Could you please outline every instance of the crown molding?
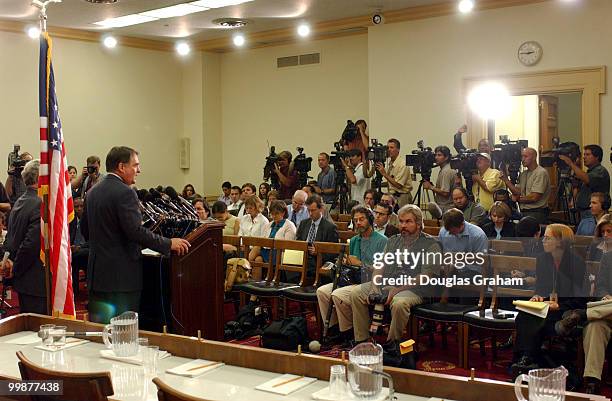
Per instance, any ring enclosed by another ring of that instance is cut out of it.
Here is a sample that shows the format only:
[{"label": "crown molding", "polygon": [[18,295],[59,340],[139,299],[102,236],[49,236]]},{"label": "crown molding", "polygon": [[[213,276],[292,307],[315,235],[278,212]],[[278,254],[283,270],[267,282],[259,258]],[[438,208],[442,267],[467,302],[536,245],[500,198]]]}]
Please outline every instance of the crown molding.
[{"label": "crown molding", "polygon": [[[367,33],[369,27],[374,26],[369,15],[320,22],[311,27],[311,35],[308,40],[321,40]],[[446,2],[431,5],[412,7],[395,11],[383,12],[385,23],[394,23],[452,15],[458,13],[455,0],[446,0]],[[296,43],[302,41],[296,35],[294,27],[249,33],[245,48],[249,49],[284,45]],[[174,51],[174,42],[139,38],[128,36],[116,36],[121,46],[160,51]],[[53,37],[90,42],[99,42],[106,33],[75,29],[49,26],[48,31]],[[231,34],[226,37],[197,41],[193,46],[195,50],[223,53],[240,50],[233,45]],[[479,0],[474,8],[474,12],[546,2],[551,0]],[[0,31],[23,33],[28,24],[18,21],[0,20]]]}]

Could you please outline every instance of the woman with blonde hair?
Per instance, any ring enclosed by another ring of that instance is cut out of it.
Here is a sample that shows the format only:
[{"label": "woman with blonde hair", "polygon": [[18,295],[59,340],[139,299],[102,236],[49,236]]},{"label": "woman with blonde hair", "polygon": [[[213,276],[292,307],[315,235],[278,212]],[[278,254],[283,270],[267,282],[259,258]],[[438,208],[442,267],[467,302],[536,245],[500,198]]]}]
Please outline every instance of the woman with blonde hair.
[{"label": "woman with blonde hair", "polygon": [[490,220],[481,226],[488,238],[498,239],[507,238],[511,238],[516,236],[515,224],[511,221],[510,221],[512,213],[508,205],[500,201],[496,201],[491,207],[489,214]]},{"label": "woman with blonde hair", "polygon": [[541,346],[545,339],[556,334],[555,324],[562,319],[564,313],[576,309],[586,309],[586,300],[584,288],[586,269],[584,260],[573,251],[574,233],[568,226],[561,224],[549,224],[546,229],[543,238],[544,253],[537,258],[536,267],[536,283],[535,294],[530,301],[548,303],[548,315],[544,318],[520,311],[515,320],[517,333],[514,354],[514,362],[511,367],[513,378],[531,369],[535,369],[542,364],[542,357]]},{"label": "woman with blonde hair", "polygon": [[242,236],[263,237],[263,230],[268,221],[262,214],[263,208],[263,203],[256,194],[250,196],[245,200],[244,205],[245,214],[240,219],[240,229],[238,235]]}]

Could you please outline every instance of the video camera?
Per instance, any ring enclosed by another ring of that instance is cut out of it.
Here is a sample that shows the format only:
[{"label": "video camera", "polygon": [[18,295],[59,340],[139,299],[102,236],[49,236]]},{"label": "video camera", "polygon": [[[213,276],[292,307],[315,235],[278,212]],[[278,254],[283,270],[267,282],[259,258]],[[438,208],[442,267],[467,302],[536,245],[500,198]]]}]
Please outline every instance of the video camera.
[{"label": "video camera", "polygon": [[269,154],[266,158],[266,163],[264,169],[263,180],[267,182],[269,179],[271,182],[271,187],[276,190],[280,189],[280,185],[278,177],[275,171],[275,167],[277,162],[279,158],[275,151],[275,146],[271,146],[270,149]]},{"label": "video camera", "polygon": [[298,155],[293,159],[294,170],[297,171],[298,179],[299,186],[300,188],[305,186],[309,178],[308,173],[311,169],[312,158],[306,156],[303,152],[304,148],[300,147],[297,147]]},{"label": "video camera", "polygon": [[470,198],[471,198],[472,194],[473,181],[472,176],[478,174],[477,161],[479,153],[476,149],[463,149],[455,156],[450,159],[450,164],[451,168],[456,170],[465,178],[465,188]]},{"label": "video camera", "polygon": [[435,165],[435,155],[430,147],[424,147],[423,139],[417,142],[417,149],[412,150],[411,154],[406,155],[406,164],[412,167],[415,173],[421,174],[423,181],[431,181],[431,174],[432,170]]},{"label": "video camera", "polygon": [[552,167],[555,163],[562,174],[569,174],[570,167],[562,160],[558,157],[561,155],[567,156],[573,161],[577,161],[581,155],[580,146],[574,142],[569,142],[559,143],[560,139],[557,137],[553,137],[553,148],[540,156],[540,165],[544,167]]},{"label": "video camera", "polygon": [[8,156],[8,160],[9,174],[16,175],[20,175],[28,161],[21,159],[21,155],[19,154],[20,148],[20,144],[15,144],[12,152],[10,152]]},{"label": "video camera", "polygon": [[501,144],[496,144],[491,156],[494,161],[495,166],[502,164],[507,166],[509,175],[512,182],[517,182],[518,176],[520,171],[522,158],[522,150],[528,146],[528,140],[520,140],[512,141],[508,139],[508,135],[500,135]]},{"label": "video camera", "polygon": [[355,139],[359,133],[358,134],[358,129],[354,122],[351,120],[347,120],[347,124],[344,129],[341,136],[341,143],[347,143],[355,140]]},{"label": "video camera", "polygon": [[[367,159],[370,160],[373,164],[380,163],[384,165],[388,156],[388,146],[379,143],[377,139],[371,139],[371,146],[368,147],[368,151],[366,155]],[[382,185],[382,175],[377,169],[375,176],[372,182],[372,187],[375,188],[380,192]]]}]

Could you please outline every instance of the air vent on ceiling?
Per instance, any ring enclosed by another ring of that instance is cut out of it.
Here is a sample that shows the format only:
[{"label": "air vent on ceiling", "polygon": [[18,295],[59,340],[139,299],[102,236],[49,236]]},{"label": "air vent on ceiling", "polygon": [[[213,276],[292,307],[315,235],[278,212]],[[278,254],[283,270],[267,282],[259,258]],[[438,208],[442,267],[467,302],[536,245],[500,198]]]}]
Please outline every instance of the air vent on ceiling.
[{"label": "air vent on ceiling", "polygon": [[84,0],[87,2],[97,4],[110,4],[115,3],[119,0]]},{"label": "air vent on ceiling", "polygon": [[303,65],[320,64],[320,53],[312,53],[300,55],[283,57],[277,58],[277,68],[291,67],[294,66]]},{"label": "air vent on ceiling", "polygon": [[215,24],[220,26],[224,28],[238,28],[246,26],[249,22],[249,21],[245,19],[235,18],[219,18],[212,21]]}]

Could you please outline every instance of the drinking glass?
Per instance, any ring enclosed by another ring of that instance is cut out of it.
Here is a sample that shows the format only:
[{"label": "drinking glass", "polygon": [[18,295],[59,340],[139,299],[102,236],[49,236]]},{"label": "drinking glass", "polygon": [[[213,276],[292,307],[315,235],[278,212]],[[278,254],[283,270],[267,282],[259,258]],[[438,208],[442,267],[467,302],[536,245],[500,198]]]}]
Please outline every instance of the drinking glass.
[{"label": "drinking glass", "polygon": [[159,356],[159,347],[157,346],[149,345],[143,348],[143,361],[144,373],[147,375],[155,375],[157,371],[157,367]]},{"label": "drinking glass", "polygon": [[334,365],[330,367],[329,392],[329,396],[339,400],[343,399],[346,393],[346,370],[344,365]]},{"label": "drinking glass", "polygon": [[67,327],[65,326],[55,326],[50,332],[53,341],[52,346],[55,347],[59,348],[65,345],[66,343],[66,333]]},{"label": "drinking glass", "polygon": [[42,339],[42,342],[44,346],[49,346],[54,343],[53,342],[53,337],[51,337],[51,330],[55,329],[55,324],[46,324],[40,326],[39,335]]}]

